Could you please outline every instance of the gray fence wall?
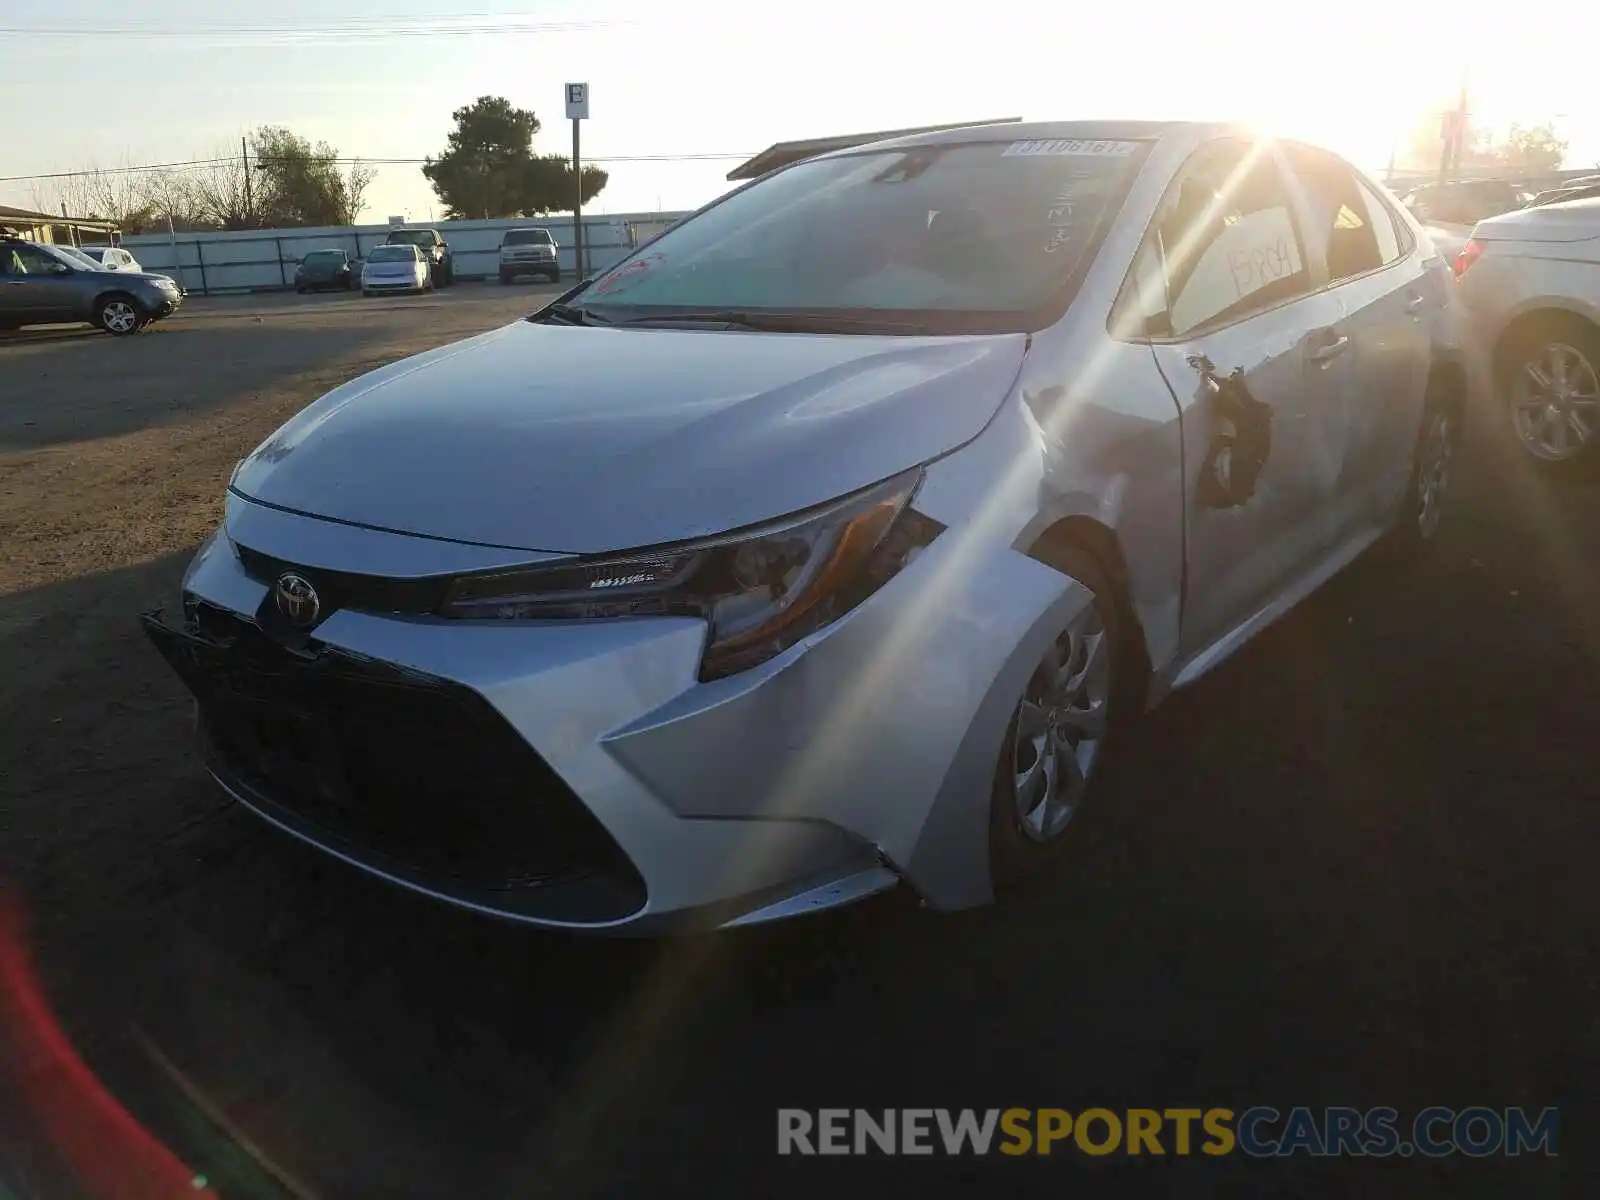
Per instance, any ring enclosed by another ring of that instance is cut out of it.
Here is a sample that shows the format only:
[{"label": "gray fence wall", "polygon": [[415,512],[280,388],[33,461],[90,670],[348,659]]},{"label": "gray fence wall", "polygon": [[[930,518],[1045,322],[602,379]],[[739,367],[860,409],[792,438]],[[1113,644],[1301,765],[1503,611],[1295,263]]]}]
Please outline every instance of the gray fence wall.
[{"label": "gray fence wall", "polygon": [[[172,275],[190,292],[205,294],[283,289],[292,286],[296,264],[311,250],[340,248],[361,259],[372,247],[382,244],[392,228],[389,224],[299,229],[136,235],[121,240],[146,270]],[[439,230],[453,254],[457,278],[496,278],[500,243],[505,229],[541,226],[550,230],[558,245],[558,257],[565,277],[575,279],[573,222],[568,218],[441,222],[431,226]],[[650,214],[584,218],[585,260],[590,273],[608,268],[681,214]]]}]

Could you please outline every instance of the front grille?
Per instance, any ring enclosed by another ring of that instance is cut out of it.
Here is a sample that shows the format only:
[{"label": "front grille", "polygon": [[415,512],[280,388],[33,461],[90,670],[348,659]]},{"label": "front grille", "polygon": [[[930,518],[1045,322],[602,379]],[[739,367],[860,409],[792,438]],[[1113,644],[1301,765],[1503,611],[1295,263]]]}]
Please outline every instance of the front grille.
[{"label": "front grille", "polygon": [[565,783],[480,695],[448,680],[353,656],[311,641],[303,653],[279,645],[246,620],[201,603],[181,629],[148,615],[145,627],[199,701],[202,728],[214,769],[275,809],[288,814],[361,861],[435,889],[546,919],[594,922],[619,919],[641,908],[644,885],[626,855]]},{"label": "front grille", "polygon": [[437,611],[444,604],[453,576],[440,576],[417,579],[397,579],[304,567],[240,545],[235,545],[241,564],[248,575],[270,588],[283,573],[292,571],[307,578],[318,591],[324,615],[341,608],[376,613],[430,614]]}]

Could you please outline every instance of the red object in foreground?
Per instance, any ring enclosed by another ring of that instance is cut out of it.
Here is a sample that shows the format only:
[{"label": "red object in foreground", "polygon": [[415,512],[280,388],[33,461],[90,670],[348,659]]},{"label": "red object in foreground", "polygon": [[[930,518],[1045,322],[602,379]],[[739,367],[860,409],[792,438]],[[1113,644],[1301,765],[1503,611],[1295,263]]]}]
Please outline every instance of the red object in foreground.
[{"label": "red object in foreground", "polygon": [[196,1176],[122,1106],[80,1057],[56,1019],[34,973],[25,940],[23,919],[14,898],[0,891],[0,1031],[14,1075],[0,1082],[14,1095],[22,1097],[37,1125],[34,1135],[54,1149],[88,1196],[121,1200],[171,1200],[185,1195],[217,1200],[217,1193],[198,1183]]},{"label": "red object in foreground", "polygon": [[1453,274],[1455,279],[1459,281],[1470,267],[1481,257],[1484,249],[1483,244],[1475,239],[1469,239],[1455,258],[1453,266]]}]

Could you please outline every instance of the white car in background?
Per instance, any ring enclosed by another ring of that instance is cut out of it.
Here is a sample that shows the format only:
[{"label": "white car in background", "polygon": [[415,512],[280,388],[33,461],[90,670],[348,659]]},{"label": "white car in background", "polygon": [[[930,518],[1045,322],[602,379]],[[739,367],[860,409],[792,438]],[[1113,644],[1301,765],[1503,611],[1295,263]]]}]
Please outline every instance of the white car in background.
[{"label": "white car in background", "polygon": [[79,248],[83,254],[94,260],[102,269],[138,273],[143,273],[144,269],[131,253],[120,247],[96,245],[87,245]]},{"label": "white car in background", "polygon": [[1600,426],[1600,197],[1517,210],[1478,222],[1455,261],[1455,275],[1480,345],[1484,347],[1496,400],[1504,404],[1519,447],[1534,460],[1555,467],[1593,456]]},{"label": "white car in background", "polygon": [[430,268],[427,260],[414,244],[376,246],[367,255],[361,274],[361,286],[363,295],[368,297],[382,293],[426,292],[432,289]]}]

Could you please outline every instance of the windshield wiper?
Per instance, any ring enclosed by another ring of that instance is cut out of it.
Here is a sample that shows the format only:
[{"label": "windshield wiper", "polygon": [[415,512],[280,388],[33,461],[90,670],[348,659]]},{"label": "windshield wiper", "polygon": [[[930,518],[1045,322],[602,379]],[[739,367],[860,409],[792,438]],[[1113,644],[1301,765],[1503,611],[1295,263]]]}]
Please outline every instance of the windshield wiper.
[{"label": "windshield wiper", "polygon": [[698,311],[678,311],[637,317],[616,323],[623,327],[640,327],[686,325],[703,325],[762,331],[844,332],[894,334],[925,334],[930,332],[925,324],[835,313],[760,311],[717,309]]},{"label": "windshield wiper", "polygon": [[577,326],[601,326],[613,323],[583,308],[559,302],[554,302],[529,315],[526,320],[535,323],[550,323]]}]

